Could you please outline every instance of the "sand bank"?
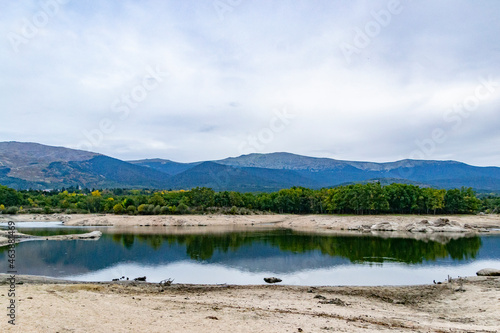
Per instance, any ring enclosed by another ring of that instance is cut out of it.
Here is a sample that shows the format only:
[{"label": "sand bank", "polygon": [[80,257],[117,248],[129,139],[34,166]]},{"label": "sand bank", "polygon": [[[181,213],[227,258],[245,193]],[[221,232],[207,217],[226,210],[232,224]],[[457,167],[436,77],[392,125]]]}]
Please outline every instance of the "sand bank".
[{"label": "sand bank", "polygon": [[[131,282],[81,284],[63,282],[31,277],[16,287],[18,305],[16,327],[7,324],[5,316],[0,322],[0,331],[5,332],[332,332],[375,332],[384,331],[407,332],[498,332],[500,325],[500,277],[477,277],[424,286],[394,287],[305,287],[270,285],[255,286],[201,285],[173,285],[162,289],[157,285]],[[0,286],[0,293],[6,297],[9,286],[4,284]],[[7,298],[2,296],[2,309],[6,307]]]},{"label": "sand bank", "polygon": [[99,214],[76,214],[72,215],[56,214],[47,215],[31,214],[21,215],[0,215],[0,222],[6,222],[10,220],[17,222],[56,221],[63,221],[66,225],[81,226],[183,226],[242,225],[271,225],[279,227],[287,227],[297,229],[314,229],[347,230],[366,225],[371,226],[382,223],[390,223],[402,230],[409,224],[419,222],[423,220],[434,221],[440,218],[448,219],[456,222],[462,226],[467,225],[472,228],[500,228],[500,215],[495,214],[485,215],[365,215],[298,215],[280,214],[258,215],[138,215],[131,216],[127,215]]}]

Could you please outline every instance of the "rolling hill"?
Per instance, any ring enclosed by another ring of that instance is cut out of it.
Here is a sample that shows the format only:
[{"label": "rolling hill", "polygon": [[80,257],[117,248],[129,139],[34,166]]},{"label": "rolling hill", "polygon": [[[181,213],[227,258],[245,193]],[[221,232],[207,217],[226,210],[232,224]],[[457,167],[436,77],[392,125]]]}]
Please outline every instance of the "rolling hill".
[{"label": "rolling hill", "polygon": [[160,159],[151,159],[131,161],[124,161],[103,155],[84,151],[43,145],[35,143],[7,142],[0,142],[0,184],[19,189],[47,189],[74,186],[93,188],[142,188],[187,189],[199,186],[210,187],[217,191],[228,190],[243,191],[273,191],[294,186],[319,188],[359,182],[379,181],[383,184],[398,182],[443,188],[472,187],[481,191],[500,191],[500,167],[477,167],[454,161],[403,160],[394,162],[384,163],[349,161],[302,156],[288,153],[252,154],[212,161],[204,161],[193,163],[182,163]]}]

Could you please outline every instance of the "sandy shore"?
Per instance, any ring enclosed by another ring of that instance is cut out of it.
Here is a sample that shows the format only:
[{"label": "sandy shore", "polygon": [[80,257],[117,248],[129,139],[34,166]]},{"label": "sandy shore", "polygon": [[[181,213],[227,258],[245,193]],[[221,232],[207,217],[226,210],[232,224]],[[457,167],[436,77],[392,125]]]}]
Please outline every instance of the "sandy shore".
[{"label": "sandy shore", "polygon": [[10,220],[17,222],[56,221],[62,221],[69,226],[107,226],[124,227],[139,226],[146,227],[179,226],[265,226],[284,227],[299,230],[312,230],[319,231],[332,230],[343,231],[369,228],[377,224],[388,223],[398,230],[404,230],[407,225],[425,220],[434,221],[442,217],[456,222],[461,226],[468,226],[472,232],[482,229],[500,229],[500,215],[454,215],[450,216],[442,215],[332,215],[289,215],[285,214],[253,215],[242,216],[238,215],[160,215],[148,216],[138,215],[134,216],[105,214],[86,214],[64,215],[59,214],[45,215],[26,214],[12,216],[0,215],[0,222],[6,222]]},{"label": "sandy shore", "polygon": [[[406,332],[498,332],[500,328],[500,277],[475,277],[436,285],[399,287],[304,287],[271,285],[267,286],[235,286],[173,285],[162,289],[156,284],[128,283],[103,283],[99,284],[51,283],[43,279],[32,279],[16,286],[17,306],[16,328],[9,325],[5,314],[0,323],[0,331],[5,332],[267,332],[376,332],[383,331]],[[2,296],[2,309],[6,308],[9,285],[3,284],[0,288]]]}]

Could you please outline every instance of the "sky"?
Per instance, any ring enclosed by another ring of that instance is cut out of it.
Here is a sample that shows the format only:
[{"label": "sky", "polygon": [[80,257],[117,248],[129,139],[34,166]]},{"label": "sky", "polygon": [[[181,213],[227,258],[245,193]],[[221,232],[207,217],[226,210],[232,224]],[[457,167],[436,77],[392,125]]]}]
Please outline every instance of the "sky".
[{"label": "sky", "polygon": [[0,23],[0,141],[21,141],[88,150],[123,159],[163,158],[181,162],[211,160],[251,153],[285,152],[344,160],[384,162],[406,159],[455,160],[482,166],[500,166],[500,26],[498,1],[322,0],[123,0],[117,1],[26,0],[1,2]]}]

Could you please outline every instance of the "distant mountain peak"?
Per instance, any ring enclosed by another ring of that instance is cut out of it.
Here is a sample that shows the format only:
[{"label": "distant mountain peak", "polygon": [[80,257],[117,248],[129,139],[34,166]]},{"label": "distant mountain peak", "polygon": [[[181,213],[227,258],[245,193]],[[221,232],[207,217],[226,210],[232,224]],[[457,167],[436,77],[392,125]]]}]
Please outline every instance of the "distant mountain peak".
[{"label": "distant mountain peak", "polygon": [[297,186],[316,188],[371,181],[395,182],[399,181],[420,186],[433,186],[443,188],[454,188],[464,186],[484,190],[500,191],[500,167],[477,167],[454,161],[434,161],[405,159],[399,161],[382,163],[338,160],[329,158],[303,156],[287,152],[255,153],[219,160],[188,163],[181,163],[159,158],[130,161],[126,162],[100,154],[61,147],[54,147],[35,143],[10,141],[12,142],[0,142],[0,184],[20,189],[34,188],[39,189],[68,187],[74,185],[92,188],[104,188],[117,187],[140,188],[186,189],[198,186],[212,187],[217,190],[258,191],[272,191]]}]

